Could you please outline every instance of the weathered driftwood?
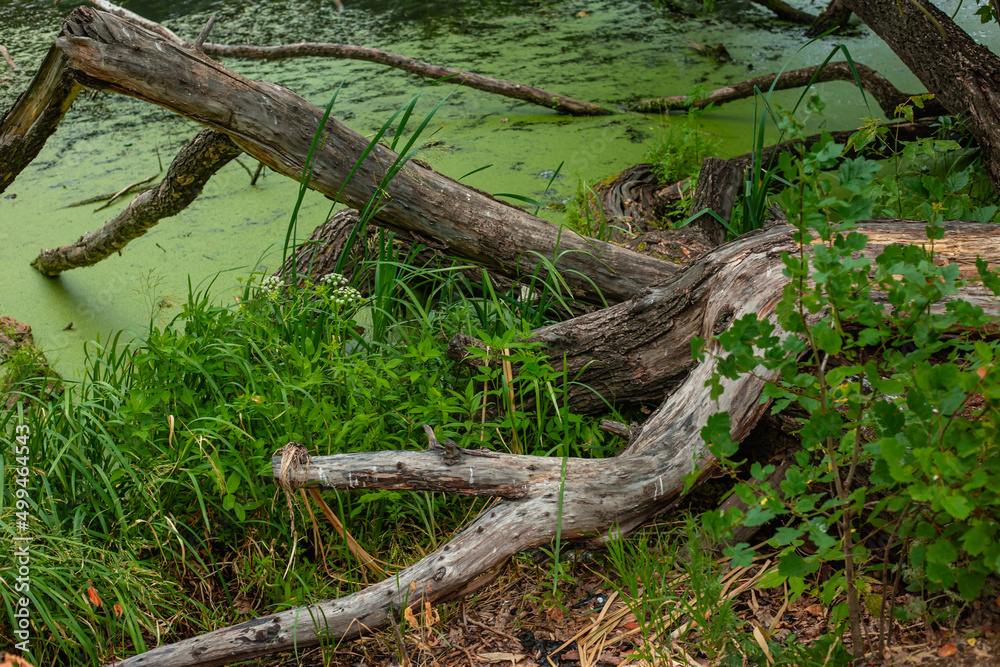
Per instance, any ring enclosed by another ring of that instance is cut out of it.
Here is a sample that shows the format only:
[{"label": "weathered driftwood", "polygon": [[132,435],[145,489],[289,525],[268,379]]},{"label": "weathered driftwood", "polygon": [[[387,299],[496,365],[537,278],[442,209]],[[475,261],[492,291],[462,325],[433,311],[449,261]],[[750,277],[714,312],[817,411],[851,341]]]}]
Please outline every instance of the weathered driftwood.
[{"label": "weathered driftwood", "polygon": [[[814,83],[837,81],[856,82],[847,62],[830,62],[822,68],[816,66],[787,71],[780,74],[768,74],[726,86],[699,96],[682,95],[650,99],[631,104],[627,108],[633,111],[652,113],[663,113],[704,107],[712,103],[717,105],[754,96],[755,89],[766,92],[777,79],[774,90],[783,90],[802,87]],[[900,91],[878,72],[855,61],[854,65],[864,90],[869,92],[884,112],[891,115],[896,106],[907,101],[908,95]],[[931,101],[922,109],[915,109],[916,117],[934,117],[945,114],[944,107]]]},{"label": "weathered driftwood", "polygon": [[[740,243],[729,243],[714,250],[689,265],[674,278],[637,294],[633,299],[583,316],[534,330],[532,339],[541,342],[551,360],[564,360],[567,374],[576,381],[567,390],[567,401],[574,411],[599,414],[609,406],[633,403],[658,404],[684,381],[695,365],[688,345],[677,342],[686,340],[704,330],[704,318],[714,317],[708,310],[708,299],[721,288],[718,264],[730,261],[739,262],[739,254],[746,251],[747,245],[741,238]],[[959,263],[968,275],[975,275],[974,263],[977,252],[992,261],[1000,256],[1000,242],[994,225],[949,221],[951,244],[944,256]],[[869,235],[869,250],[880,250],[891,242],[923,243],[925,222],[887,219],[878,219],[861,224],[860,230]],[[772,257],[774,262],[748,285],[735,284],[732,288],[737,292],[766,287],[782,273],[782,267],[777,260],[782,250],[792,249],[787,236],[778,235],[774,229],[790,235],[788,227],[783,225],[749,235],[750,239],[765,238],[775,240]],[[449,346],[449,357],[464,359],[464,350],[475,342],[472,338],[459,333]],[[977,304],[989,310],[996,308],[977,296]]]},{"label": "weathered driftwood", "polygon": [[[371,151],[348,183],[348,174],[368,146],[368,140],[332,117],[322,129],[323,138],[311,164],[309,187],[360,209],[376,194],[382,197],[378,216],[384,223],[437,239],[452,255],[467,258],[509,275],[527,275],[553,264],[578,300],[618,302],[631,296],[639,288],[675,273],[672,266],[601,241],[584,238],[415,163],[408,163],[387,185],[383,181],[398,155],[380,144]],[[85,6],[72,12],[47,59],[53,79],[116,92],[151,101],[230,136],[236,145],[277,172],[299,179],[313,138],[320,129],[323,112],[281,86],[245,79],[202,54],[186,49],[141,27]],[[18,133],[20,118],[29,117],[38,104],[51,105],[50,86],[32,86],[11,111],[0,128],[0,163],[8,164],[7,155],[12,155],[12,171],[0,177],[0,183],[9,183],[39,150],[58,119],[45,123],[46,132]]]},{"label": "weathered driftwood", "polygon": [[188,206],[200,193],[210,177],[242,152],[225,134],[212,130],[204,130],[184,146],[172,163],[165,178],[156,186],[139,194],[124,210],[98,230],[86,234],[71,245],[41,251],[31,265],[44,275],[54,276],[68,269],[90,266],[120,250],[132,240],[143,235],[163,218],[175,215]]},{"label": "weathered driftwood", "polygon": [[[734,440],[744,439],[767,407],[759,401],[767,372],[725,382],[725,391],[717,404],[707,399],[705,384],[716,363],[711,355],[690,370],[651,417],[617,458],[601,460],[559,459],[523,456],[476,450],[360,453],[314,458],[283,473],[281,458],[273,461],[274,474],[297,485],[344,489],[424,489],[503,498],[444,546],[394,576],[363,591],[339,599],[284,611],[149,651],[115,664],[124,667],[147,665],[166,667],[223,665],[268,654],[326,644],[331,646],[381,625],[404,606],[447,599],[482,574],[519,551],[548,543],[560,525],[563,539],[572,540],[627,532],[675,501],[684,487],[683,477],[695,470],[703,475],[710,464],[699,433],[711,413],[728,410]],[[648,344],[616,353],[627,367],[645,357],[680,350],[690,359],[690,339],[697,334],[707,339],[747,313],[770,318],[786,283],[779,254],[797,249],[788,224],[750,234],[716,249],[669,282],[609,311],[625,330],[630,322]],[[963,274],[974,275],[977,254],[994,264],[1000,261],[1000,241],[989,224],[945,223],[945,237],[934,245],[939,257],[958,263]],[[924,225],[893,222],[861,225],[872,241],[866,254],[876,254],[885,244],[919,242],[925,238]],[[597,342],[604,311],[579,318],[573,327],[598,361],[609,351]],[[996,300],[979,286],[964,287],[960,296],[996,314]],[[541,335],[550,346],[558,342]]]}]

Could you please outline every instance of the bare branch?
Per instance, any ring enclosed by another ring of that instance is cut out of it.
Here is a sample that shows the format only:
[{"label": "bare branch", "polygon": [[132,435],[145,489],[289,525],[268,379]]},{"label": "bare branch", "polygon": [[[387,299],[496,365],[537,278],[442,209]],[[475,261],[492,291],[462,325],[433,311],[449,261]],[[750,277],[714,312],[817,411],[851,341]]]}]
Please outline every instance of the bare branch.
[{"label": "bare branch", "polygon": [[242,152],[225,134],[211,130],[204,130],[184,146],[172,163],[164,179],[156,186],[139,194],[125,209],[98,230],[85,234],[73,244],[40,252],[31,265],[46,276],[54,276],[66,270],[92,265],[118,251],[131,241],[143,235],[163,218],[175,215],[188,206],[201,192],[209,178]]},{"label": "bare branch", "polygon": [[[761,76],[720,88],[698,97],[684,95],[650,99],[630,105],[629,110],[654,113],[658,112],[681,111],[693,108],[702,108],[713,102],[717,105],[754,96],[755,89],[766,92],[778,77],[774,90],[783,90],[807,86],[811,80],[815,83],[834,81],[855,82],[854,75],[847,62],[830,62],[822,70],[817,66],[788,71],[779,75],[773,74]],[[897,106],[907,101],[910,96],[900,91],[878,72],[862,64],[855,62],[855,68],[864,90],[871,94],[884,112],[890,116]],[[934,117],[947,113],[941,105],[932,102],[921,109],[914,109],[919,117]]]}]

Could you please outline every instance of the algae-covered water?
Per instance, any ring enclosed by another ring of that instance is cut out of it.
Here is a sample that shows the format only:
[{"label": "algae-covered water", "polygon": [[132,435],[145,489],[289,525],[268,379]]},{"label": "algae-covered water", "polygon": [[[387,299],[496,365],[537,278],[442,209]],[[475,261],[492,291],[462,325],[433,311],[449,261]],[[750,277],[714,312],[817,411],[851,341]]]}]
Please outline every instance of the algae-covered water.
[{"label": "algae-covered water", "polygon": [[[80,373],[85,342],[123,329],[141,335],[151,320],[160,323],[175,315],[189,292],[211,285],[214,297],[232,302],[233,288],[252,271],[275,269],[298,185],[271,172],[252,188],[245,168],[233,161],[211,180],[196,203],[96,266],[46,279],[28,266],[40,248],[67,244],[113,217],[125,202],[97,212],[97,204],[67,209],[67,204],[121,188],[166,168],[176,151],[201,128],[150,104],[111,95],[82,94],[39,157],[0,198],[0,255],[3,261],[0,313],[31,324],[41,346],[64,374]],[[210,15],[217,17],[210,41],[267,45],[309,40],[374,46],[427,61],[538,86],[610,107],[644,97],[687,93],[695,84],[711,88],[778,69],[793,55],[792,67],[818,63],[836,42],[828,37],[795,54],[806,41],[803,28],[779,23],[751,2],[717,2],[713,15],[700,14],[700,2],[657,2],[637,0],[428,1],[345,0],[346,11],[338,13],[332,0],[224,1],[150,0],[126,5],[193,40]],[[641,161],[649,147],[683,117],[650,118],[628,113],[594,119],[562,117],[546,109],[469,89],[440,85],[424,92],[418,110],[427,113],[444,95],[449,97],[428,128],[435,146],[421,157],[454,178],[490,164],[464,182],[492,193],[504,192],[551,200],[569,198],[579,186]],[[334,114],[362,133],[370,134],[426,84],[415,76],[372,64],[319,58],[268,62],[229,60],[224,64],[246,76],[276,82],[323,106],[341,85]],[[12,72],[0,61],[0,108],[7,109],[25,87],[73,4],[38,0],[0,0],[0,38],[21,69]],[[702,119],[702,128],[718,137],[723,156],[748,151],[755,103],[748,101],[724,106]],[[865,29],[857,29],[843,40],[855,59],[876,68],[905,91],[919,92],[921,87],[891,52]],[[816,87],[827,104],[824,117],[813,122],[836,130],[855,126],[859,117],[871,115],[855,88],[833,82]],[[300,213],[301,236],[323,221],[330,202],[310,193]],[[735,61],[722,66],[697,55],[683,40],[709,44],[725,42]],[[562,162],[564,166],[549,192],[545,192],[549,176]],[[965,26],[982,32],[975,17],[966,17]],[[778,98],[790,104],[798,94],[786,92]],[[249,170],[256,166],[246,155],[240,159]],[[796,3],[815,10],[820,3]],[[561,213],[546,213],[558,223]]]}]

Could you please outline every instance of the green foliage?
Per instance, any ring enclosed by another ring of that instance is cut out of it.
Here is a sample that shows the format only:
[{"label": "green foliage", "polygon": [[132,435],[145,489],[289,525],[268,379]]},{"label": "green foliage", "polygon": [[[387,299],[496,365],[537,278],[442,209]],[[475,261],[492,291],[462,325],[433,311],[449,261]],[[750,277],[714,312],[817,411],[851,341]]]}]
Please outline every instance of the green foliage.
[{"label": "green foliage", "polygon": [[[341,540],[330,537],[327,556],[347,582],[330,578],[309,549],[300,555],[288,579],[281,577],[291,551],[291,531],[284,498],[270,480],[272,452],[289,440],[303,442],[314,456],[353,451],[426,449],[422,424],[432,424],[440,438],[454,438],[461,447],[486,447],[540,455],[601,456],[607,450],[597,420],[570,412],[565,398],[574,381],[524,337],[531,324],[516,302],[464,296],[457,278],[397,265],[381,306],[387,318],[379,341],[372,326],[374,296],[364,302],[337,274],[293,287],[274,278],[248,281],[234,307],[215,306],[207,293],[191,293],[180,317],[163,327],[153,327],[144,341],[125,346],[119,337],[92,349],[88,371],[61,399],[28,399],[21,419],[32,428],[31,488],[36,632],[62,638],[36,656],[43,665],[68,659],[75,664],[99,664],[115,654],[140,648],[152,633],[173,634],[156,620],[180,616],[192,628],[239,622],[231,601],[237,594],[257,601],[257,610],[339,596],[363,583]],[[338,493],[332,505],[357,540],[371,551],[399,563],[418,555],[421,543],[436,544],[471,512],[469,501],[433,494],[380,491],[360,494]],[[482,333],[490,363],[472,374],[446,357],[447,341],[459,329],[475,331],[476,311],[501,334]],[[0,562],[10,563],[16,519],[13,504],[0,505]],[[192,580],[222,593],[203,605],[193,593]],[[105,604],[95,608],[83,595],[89,578]],[[0,597],[11,614],[16,597],[6,577]],[[2,432],[10,434],[20,417],[5,411]],[[10,639],[9,617],[0,627],[5,642]],[[13,472],[8,466],[0,478],[10,485]],[[505,359],[517,373],[504,374]],[[110,609],[121,603],[122,617]],[[5,504],[14,496],[2,490]]]},{"label": "green foliage", "polygon": [[[697,547],[705,541],[705,535],[694,518],[688,517],[680,530],[673,534],[655,532],[642,534],[632,539],[617,538],[608,542],[608,555],[614,570],[613,584],[635,617],[641,631],[642,642],[636,656],[653,664],[670,663],[672,644],[676,642],[695,647],[707,655],[711,664],[718,664],[725,655],[738,653],[735,644],[739,635],[737,631],[742,622],[734,611],[734,601],[726,595],[722,563],[714,561],[712,552]],[[682,551],[682,544],[688,544],[686,551]]]},{"label": "green foliage", "polygon": [[704,110],[687,114],[684,124],[670,126],[661,140],[646,153],[645,160],[651,164],[659,182],[665,184],[671,184],[687,179],[696,178],[700,169],[701,162],[716,151],[719,143],[718,139],[697,128],[697,120]]},{"label": "green foliage", "polygon": [[[835,628],[860,622],[858,582],[861,573],[871,569],[880,581],[887,581],[894,551],[904,551],[910,589],[937,591],[954,588],[968,601],[981,594],[986,576],[1000,572],[1000,504],[1000,456],[996,448],[998,407],[996,342],[971,339],[994,322],[978,306],[952,298],[966,281],[957,265],[935,262],[935,242],[943,239],[942,216],[958,210],[989,220],[996,207],[971,209],[968,172],[948,178],[901,178],[905,199],[888,179],[878,178],[885,168],[864,158],[843,159],[834,176],[823,173],[842,151],[826,137],[799,159],[783,155],[779,167],[790,186],[777,198],[796,231],[799,251],[782,255],[788,282],[773,321],[752,315],[741,318],[704,349],[721,351],[711,385],[713,398],[722,394],[721,380],[752,372],[765,379],[764,397],[772,401],[775,413],[795,405],[801,447],[778,490],[764,481],[775,467],[753,464],[751,479],[737,483],[736,492],[751,509],[707,517],[705,524],[718,536],[737,523],[760,525],[777,519],[781,524],[768,544],[780,552],[779,573],[796,597],[807,590],[831,609]],[[898,211],[919,210],[926,220],[926,244],[888,247],[872,262],[861,254],[868,240],[852,224],[894,204]],[[730,438],[728,417],[720,413],[702,430],[709,452],[727,469],[736,470],[736,448]],[[904,153],[916,168],[956,147],[930,140],[909,145]],[[862,537],[874,529],[890,535],[877,563]],[[1000,278],[979,261],[979,277],[994,294],[1000,292]],[[728,550],[735,564],[745,563],[754,552],[744,543]],[[823,562],[845,562],[828,580],[818,576]],[[808,540],[812,548],[805,554],[798,549]],[[866,129],[852,141],[864,140]]]}]

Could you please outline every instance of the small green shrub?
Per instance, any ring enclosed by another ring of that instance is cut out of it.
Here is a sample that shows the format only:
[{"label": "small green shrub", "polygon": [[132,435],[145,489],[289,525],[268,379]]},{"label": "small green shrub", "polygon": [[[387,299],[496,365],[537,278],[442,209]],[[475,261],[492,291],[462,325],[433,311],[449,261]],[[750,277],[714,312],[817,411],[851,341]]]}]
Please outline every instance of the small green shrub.
[{"label": "small green shrub", "polygon": [[[706,514],[705,525],[719,536],[737,522],[755,527],[777,519],[781,524],[767,543],[780,552],[779,573],[796,597],[807,590],[831,609],[835,631],[851,627],[856,655],[862,649],[859,580],[868,571],[888,590],[904,573],[911,589],[935,592],[955,588],[966,601],[981,595],[987,575],[1000,573],[1000,502],[1000,454],[996,447],[999,403],[996,341],[977,339],[977,334],[995,324],[979,307],[953,297],[964,282],[957,265],[935,263],[935,242],[943,238],[942,220],[952,201],[968,209],[959,184],[920,179],[921,192],[909,185],[912,193],[931,197],[921,203],[928,240],[923,246],[889,246],[872,262],[859,255],[868,241],[852,224],[870,216],[888,190],[879,178],[880,166],[863,158],[842,161],[834,178],[821,173],[840,151],[826,140],[797,160],[783,155],[780,165],[786,180],[795,184],[778,197],[801,248],[783,256],[788,283],[774,321],[752,315],[741,318],[714,340],[721,352],[712,385],[713,398],[722,394],[721,380],[748,373],[765,374],[764,397],[772,401],[774,413],[796,405],[801,447],[778,490],[764,482],[775,466],[753,465],[750,480],[737,483],[736,491],[750,510]],[[716,414],[703,431],[710,452],[726,469],[735,470],[736,445],[730,441],[728,415]],[[874,528],[889,536],[878,563],[861,536]],[[979,277],[994,294],[1000,293],[1000,278],[979,261]],[[747,564],[754,553],[746,543],[728,549],[734,564]],[[818,576],[822,563],[844,562],[828,580]],[[892,565],[894,551],[904,552],[906,567]],[[807,539],[814,547],[805,555],[798,549]],[[887,296],[885,305],[872,297],[878,292]],[[940,144],[924,144],[937,154]]]}]

